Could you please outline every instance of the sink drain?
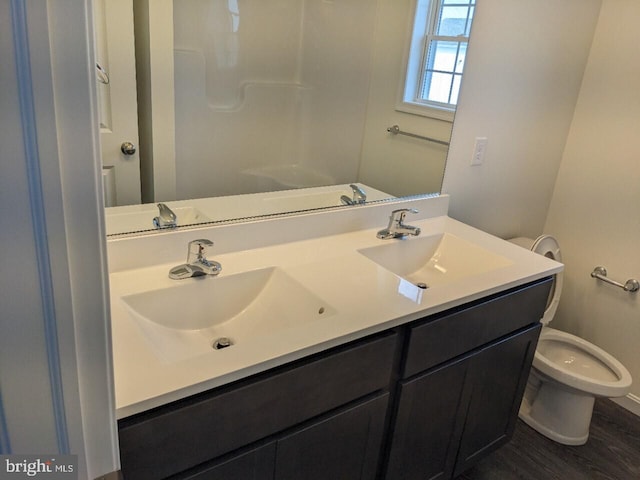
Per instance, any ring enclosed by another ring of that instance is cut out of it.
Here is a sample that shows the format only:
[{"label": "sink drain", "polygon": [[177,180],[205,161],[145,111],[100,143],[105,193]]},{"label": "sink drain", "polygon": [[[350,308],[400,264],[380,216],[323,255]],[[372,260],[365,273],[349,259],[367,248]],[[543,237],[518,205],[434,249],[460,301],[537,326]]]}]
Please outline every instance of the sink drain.
[{"label": "sink drain", "polygon": [[427,289],[429,288],[427,284],[423,282],[420,282],[416,283],[416,286],[421,289]]},{"label": "sink drain", "polygon": [[222,337],[212,342],[212,348],[218,350],[226,348],[232,345],[232,342],[230,338],[226,337]]}]

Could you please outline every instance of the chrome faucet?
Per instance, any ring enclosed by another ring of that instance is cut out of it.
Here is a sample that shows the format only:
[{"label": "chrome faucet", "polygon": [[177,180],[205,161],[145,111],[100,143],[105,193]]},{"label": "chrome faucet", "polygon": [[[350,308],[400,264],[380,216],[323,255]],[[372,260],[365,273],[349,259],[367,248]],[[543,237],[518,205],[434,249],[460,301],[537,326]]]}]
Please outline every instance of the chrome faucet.
[{"label": "chrome faucet", "polygon": [[394,238],[399,239],[403,238],[407,235],[411,235],[416,236],[420,234],[420,228],[404,224],[404,220],[407,213],[411,213],[415,214],[419,212],[414,209],[409,209],[405,208],[392,211],[392,212],[389,218],[389,223],[387,228],[379,231],[376,236],[381,239],[387,239]]},{"label": "chrome faucet", "polygon": [[365,192],[362,188],[355,184],[350,184],[350,188],[352,189],[353,193],[352,199],[347,196],[342,194],[341,198],[341,202],[346,205],[350,205],[363,204],[365,203],[367,197]]},{"label": "chrome faucet", "polygon": [[220,263],[206,258],[207,249],[213,245],[212,241],[205,239],[199,239],[189,242],[187,259],[186,263],[172,268],[169,273],[169,277],[174,280],[211,275],[217,275],[221,272],[222,268]]},{"label": "chrome faucet", "polygon": [[172,228],[177,226],[177,216],[166,204],[162,203],[158,203],[157,206],[159,210],[159,215],[153,219],[153,223],[156,228],[165,228],[169,227]]}]

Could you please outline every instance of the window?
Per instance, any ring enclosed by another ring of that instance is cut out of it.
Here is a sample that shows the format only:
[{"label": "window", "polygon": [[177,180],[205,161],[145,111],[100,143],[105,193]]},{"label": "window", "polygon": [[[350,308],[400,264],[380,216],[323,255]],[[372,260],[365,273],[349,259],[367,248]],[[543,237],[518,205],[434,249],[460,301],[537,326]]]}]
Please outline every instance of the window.
[{"label": "window", "polygon": [[417,0],[408,57],[406,73],[399,110],[448,120],[452,120],[457,103],[476,0]]}]

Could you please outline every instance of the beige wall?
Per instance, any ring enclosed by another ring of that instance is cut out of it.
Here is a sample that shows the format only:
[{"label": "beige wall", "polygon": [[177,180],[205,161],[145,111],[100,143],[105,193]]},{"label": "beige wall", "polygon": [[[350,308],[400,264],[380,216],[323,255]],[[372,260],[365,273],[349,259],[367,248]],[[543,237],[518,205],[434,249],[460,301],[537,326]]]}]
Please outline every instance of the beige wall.
[{"label": "beige wall", "polygon": [[[637,251],[640,228],[640,146],[637,140],[640,129],[640,58],[637,53],[640,37],[636,24],[640,18],[640,3],[635,0],[548,0],[533,2],[514,2],[506,0],[480,0],[457,118],[442,191],[452,194],[450,216],[505,238],[523,235],[533,237],[545,232],[559,239],[566,268],[563,294],[553,326],[576,334],[606,349],[629,369],[636,382],[630,395],[620,402],[640,415],[640,297],[593,280],[589,275],[596,265],[606,265],[611,277],[622,282],[631,277],[640,278],[640,256]],[[490,138],[484,166],[469,167],[475,136]],[[500,45],[499,31],[521,41]],[[500,27],[509,19],[508,33]]]},{"label": "beige wall", "polygon": [[640,34],[637,24],[640,19],[640,3],[636,0],[604,0],[576,110],[568,137],[544,231],[556,236],[561,245],[566,268],[563,294],[554,326],[577,334],[601,347],[620,360],[630,371],[635,381],[631,395],[636,401],[634,410],[640,415],[640,294],[630,294],[592,279],[590,273],[596,265],[604,265],[613,279],[623,282],[632,277],[640,278],[640,142],[640,57],[638,53]]},{"label": "beige wall", "polygon": [[360,168],[358,178],[361,182],[396,196],[400,196],[440,191],[447,150],[445,146],[403,136],[394,136],[386,132],[387,127],[397,124],[406,131],[448,141],[451,134],[451,123],[401,112],[395,110],[398,90],[403,79],[405,47],[411,27],[411,6],[415,0],[379,0],[372,72]]},{"label": "beige wall", "polygon": [[[451,194],[450,216],[504,238],[523,235],[536,237],[543,227],[587,59],[601,0],[543,0],[529,1],[497,0],[479,0],[474,23],[462,90],[442,191]],[[470,167],[470,162],[476,137],[488,137],[488,145],[483,166]]]}]

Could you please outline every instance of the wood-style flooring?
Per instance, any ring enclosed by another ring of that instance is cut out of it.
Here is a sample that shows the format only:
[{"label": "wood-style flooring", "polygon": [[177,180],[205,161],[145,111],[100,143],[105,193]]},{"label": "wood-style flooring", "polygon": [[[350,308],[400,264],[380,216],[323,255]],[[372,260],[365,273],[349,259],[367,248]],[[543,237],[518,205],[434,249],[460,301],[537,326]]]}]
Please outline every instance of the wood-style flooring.
[{"label": "wood-style flooring", "polygon": [[589,439],[585,445],[574,447],[560,445],[539,434],[519,420],[512,441],[455,480],[640,480],[640,418],[607,399],[597,399],[594,409]]}]

